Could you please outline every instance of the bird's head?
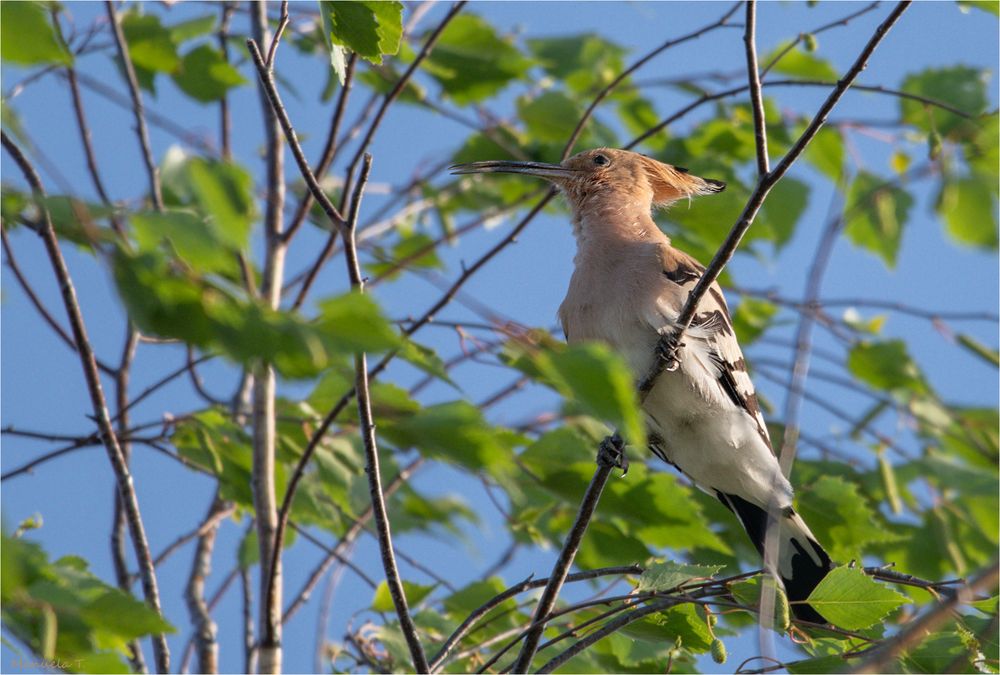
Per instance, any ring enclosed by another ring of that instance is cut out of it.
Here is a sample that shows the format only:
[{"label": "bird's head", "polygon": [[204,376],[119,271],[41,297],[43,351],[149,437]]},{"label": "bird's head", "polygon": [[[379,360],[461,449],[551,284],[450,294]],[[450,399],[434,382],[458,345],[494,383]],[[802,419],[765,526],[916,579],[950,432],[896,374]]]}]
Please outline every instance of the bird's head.
[{"label": "bird's head", "polygon": [[635,152],[608,148],[599,148],[582,152],[567,159],[560,164],[499,160],[453,165],[450,170],[455,174],[494,173],[512,173],[536,176],[548,180],[564,192],[575,210],[607,201],[638,200],[649,207],[666,206],[678,200],[701,195],[721,192],[727,186],[724,182],[695,176],[683,168],[660,162]]}]

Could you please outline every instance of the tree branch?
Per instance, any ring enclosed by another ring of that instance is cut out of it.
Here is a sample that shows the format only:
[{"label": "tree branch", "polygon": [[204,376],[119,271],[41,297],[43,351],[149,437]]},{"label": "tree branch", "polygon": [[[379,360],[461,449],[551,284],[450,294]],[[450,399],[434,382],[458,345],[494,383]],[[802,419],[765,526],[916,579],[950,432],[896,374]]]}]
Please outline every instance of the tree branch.
[{"label": "tree branch", "polygon": [[961,605],[972,601],[977,593],[996,588],[1000,574],[998,564],[995,560],[991,565],[977,575],[972,581],[957,590],[953,596],[938,603],[919,618],[908,623],[899,633],[885,641],[878,647],[856,668],[850,672],[856,673],[880,673],[889,672],[896,657],[903,652],[917,645],[938,627],[948,619],[953,610]]},{"label": "tree branch", "polygon": [[[259,671],[263,673],[281,672],[282,654],[281,642],[282,548],[275,484],[276,460],[276,374],[270,363],[259,363],[254,368],[252,400],[253,454],[253,491],[261,569],[260,642],[257,656]],[[261,297],[274,310],[279,306],[286,252],[287,248],[282,236],[282,223],[285,195],[284,168],[284,145],[281,141],[281,129],[288,117],[282,119],[273,103],[270,77],[261,79],[258,87],[265,134],[267,185],[267,205],[264,224],[265,244],[264,270],[261,285]],[[262,44],[267,41],[268,28],[265,3],[256,2],[251,5],[253,35]],[[275,51],[280,35],[275,34],[270,50]],[[270,66],[264,65],[266,72],[270,75]]]},{"label": "tree branch", "polygon": [[[33,192],[42,218],[41,235],[60,287],[63,300],[82,365],[94,413],[103,442],[107,451],[127,515],[132,539],[142,578],[146,601],[155,612],[161,613],[158,587],[132,478],[110,418],[93,351],[87,333],[73,283],[61,251],[45,201],[45,193],[38,175],[20,149],[4,132],[0,132],[2,144],[20,168]],[[169,651],[163,633],[153,637],[153,647],[157,668],[162,673],[169,672]]]},{"label": "tree branch", "polygon": [[231,512],[232,508],[219,498],[217,493],[213,498],[206,519],[211,525],[203,530],[199,536],[185,593],[187,603],[192,622],[194,626],[195,646],[198,658],[198,673],[218,673],[218,654],[217,627],[210,615],[204,594],[206,580],[211,571],[211,559],[220,520],[219,514]]},{"label": "tree branch", "polygon": [[[662,353],[673,351],[693,319],[699,302],[734,254],[745,233],[753,223],[760,208],[772,188],[783,177],[805,149],[825,122],[829,114],[864,68],[875,49],[910,4],[910,0],[906,0],[896,5],[891,13],[879,26],[849,70],[826,99],[806,129],[771,173],[761,176],[739,219],[690,294],[683,309],[675,321],[676,327],[671,333],[661,338]],[[640,392],[643,397],[650,391],[659,375],[669,367],[675,367],[675,358],[661,356],[640,384]]]},{"label": "tree branch", "polygon": [[112,0],[106,0],[105,4],[117,51],[126,79],[132,103],[132,107],[136,123],[136,128],[148,177],[151,199],[156,210],[162,212],[164,208],[163,200],[159,178],[158,168],[153,158],[145,117],[144,107],[133,63],[130,57],[128,45],[123,33],[114,4]]},{"label": "tree branch", "polygon": [[758,176],[763,177],[770,172],[765,118],[755,40],[756,22],[756,0],[746,0],[746,15],[744,35],[745,53],[749,88],[754,122],[756,155]]}]

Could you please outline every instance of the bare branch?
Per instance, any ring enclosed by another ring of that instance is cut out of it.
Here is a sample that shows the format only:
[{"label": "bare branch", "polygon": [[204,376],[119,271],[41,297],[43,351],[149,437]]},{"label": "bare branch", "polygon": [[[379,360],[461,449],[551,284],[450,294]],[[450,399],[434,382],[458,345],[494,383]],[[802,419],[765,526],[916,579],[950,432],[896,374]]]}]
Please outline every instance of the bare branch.
[{"label": "bare branch", "polygon": [[870,654],[858,667],[851,671],[855,673],[878,673],[889,672],[896,657],[903,652],[917,645],[949,618],[952,612],[958,607],[973,600],[977,593],[996,588],[1000,574],[1000,567],[995,560],[991,565],[982,571],[966,585],[958,589],[953,596],[937,604],[919,618],[908,623],[899,633],[885,641]]},{"label": "bare branch", "polygon": [[269,70],[273,69],[277,48],[283,33],[289,21],[288,6],[288,0],[281,0],[280,11],[280,18],[269,48],[266,63]]},{"label": "bare branch", "polygon": [[746,0],[746,16],[744,34],[745,54],[752,111],[754,123],[756,155],[758,174],[761,178],[770,172],[767,141],[765,117],[756,49],[756,0]]},{"label": "bare branch", "polygon": [[610,465],[599,463],[581,502],[579,510],[551,574],[534,612],[532,624],[527,633],[520,653],[512,668],[512,672],[527,673],[545,627],[545,621],[552,610],[571,566],[612,469]]},{"label": "bare branch", "polygon": [[211,570],[211,559],[220,520],[218,514],[233,510],[231,506],[220,500],[216,494],[210,506],[206,520],[213,524],[200,533],[185,593],[187,604],[194,628],[196,649],[198,657],[198,673],[218,673],[218,653],[217,628],[210,615],[204,594],[206,580]]},{"label": "bare branch", "polygon": [[[61,340],[76,353],[77,347],[73,339],[50,313],[37,295],[25,276],[18,263],[10,243],[6,227],[0,227],[3,248],[6,254],[8,266],[30,302],[44,322],[49,325]],[[108,375],[115,376],[115,369],[95,357],[95,362],[99,370]]]},{"label": "bare branch", "polygon": [[[133,482],[115,431],[112,426],[93,351],[87,333],[73,283],[60,248],[45,201],[45,192],[36,172],[19,148],[4,132],[0,132],[3,145],[22,171],[35,196],[38,207],[43,217],[41,235],[58,282],[84,373],[95,417],[126,509],[131,535],[142,577],[146,601],[156,613],[161,613],[158,587]],[[169,653],[164,634],[158,634],[152,639],[157,669],[164,673],[169,672]]]},{"label": "bare branch", "polygon": [[163,211],[164,207],[159,178],[158,168],[153,158],[145,117],[144,107],[133,63],[130,57],[128,45],[123,33],[114,4],[112,0],[106,0],[105,5],[119,58],[126,77],[136,124],[136,128],[148,177],[151,198],[157,211]]}]

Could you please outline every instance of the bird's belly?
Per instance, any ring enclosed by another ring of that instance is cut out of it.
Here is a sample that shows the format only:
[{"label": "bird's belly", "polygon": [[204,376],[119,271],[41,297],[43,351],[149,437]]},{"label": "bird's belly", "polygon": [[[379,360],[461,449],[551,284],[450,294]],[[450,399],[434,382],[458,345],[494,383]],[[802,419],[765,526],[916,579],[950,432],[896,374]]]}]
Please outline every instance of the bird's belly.
[{"label": "bird's belly", "polygon": [[661,447],[670,461],[702,488],[738,495],[760,505],[767,505],[772,495],[777,495],[780,507],[790,505],[792,492],[771,449],[762,439],[752,418],[743,410],[735,407],[721,397],[705,396],[683,372],[679,370],[662,374],[643,405],[650,428],[662,439]]}]

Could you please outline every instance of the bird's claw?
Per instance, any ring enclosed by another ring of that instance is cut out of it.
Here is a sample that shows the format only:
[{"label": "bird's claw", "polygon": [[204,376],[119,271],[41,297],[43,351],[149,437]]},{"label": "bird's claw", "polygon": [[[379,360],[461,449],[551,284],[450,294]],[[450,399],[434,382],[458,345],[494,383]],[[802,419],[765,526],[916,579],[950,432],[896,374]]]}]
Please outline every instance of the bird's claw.
[{"label": "bird's claw", "polygon": [[622,469],[622,477],[627,474],[629,467],[629,462],[627,454],[625,450],[625,443],[618,433],[607,437],[601,442],[597,456],[597,461],[598,465],[607,467],[618,468]]},{"label": "bird's claw", "polygon": [[658,356],[665,364],[664,370],[668,372],[675,372],[679,366],[679,361],[677,357],[678,351],[686,345],[673,335],[665,335],[657,342],[656,351]]}]

